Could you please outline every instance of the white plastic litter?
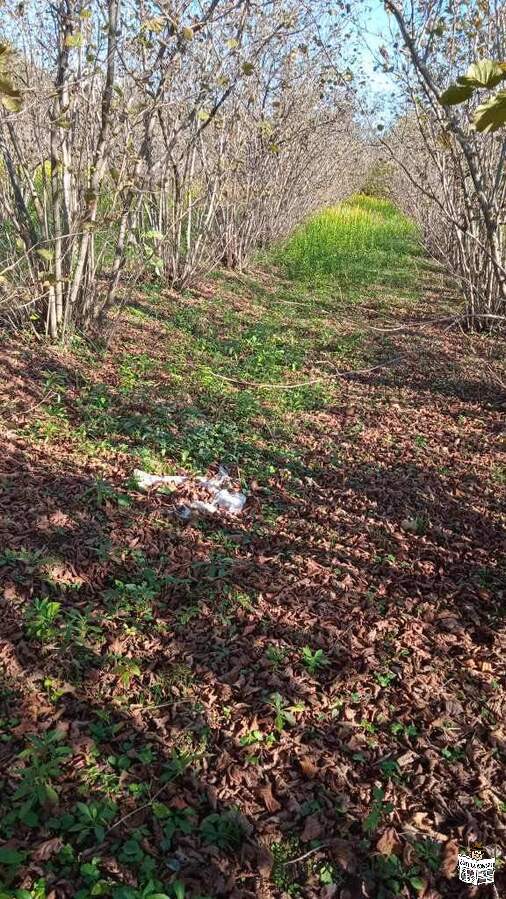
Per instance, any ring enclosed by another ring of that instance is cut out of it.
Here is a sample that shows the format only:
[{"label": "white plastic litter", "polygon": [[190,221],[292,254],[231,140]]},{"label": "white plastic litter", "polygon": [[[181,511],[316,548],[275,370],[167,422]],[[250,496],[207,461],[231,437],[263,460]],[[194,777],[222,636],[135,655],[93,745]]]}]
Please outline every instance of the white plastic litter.
[{"label": "white plastic litter", "polygon": [[177,507],[177,515],[184,521],[190,520],[193,513],[215,514],[220,511],[225,511],[233,515],[240,515],[246,502],[246,495],[241,492],[227,489],[230,485],[230,478],[226,469],[220,465],[217,476],[211,478],[197,477],[193,479],[189,476],[163,476],[153,475],[138,469],[134,470],[133,475],[140,489],[145,490],[162,486],[176,487],[193,480],[201,486],[205,487],[211,494],[212,498],[209,502],[197,500],[181,504]]},{"label": "white plastic litter", "polygon": [[218,491],[214,499],[214,504],[219,508],[227,511],[233,514],[240,514],[246,501],[246,496],[239,492],[232,492],[226,489],[223,489]]},{"label": "white plastic litter", "polygon": [[147,490],[153,487],[164,485],[171,485],[175,487],[182,484],[188,479],[187,476],[160,476],[151,474],[138,469],[134,469],[133,476],[141,490]]}]

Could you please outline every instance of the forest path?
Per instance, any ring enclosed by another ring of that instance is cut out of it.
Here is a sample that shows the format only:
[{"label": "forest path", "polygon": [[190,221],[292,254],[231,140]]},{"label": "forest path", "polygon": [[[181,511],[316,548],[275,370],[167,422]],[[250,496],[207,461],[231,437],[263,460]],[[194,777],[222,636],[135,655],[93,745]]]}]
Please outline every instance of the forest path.
[{"label": "forest path", "polygon": [[[12,341],[3,360],[1,569],[5,613],[0,626],[0,661],[4,670],[1,823],[0,876],[9,891],[22,884],[32,897],[107,895],[122,899],[174,894],[174,879],[185,885],[187,895],[248,897],[383,895],[459,896],[455,870],[457,845],[479,837],[486,843],[503,843],[505,806],[501,794],[501,629],[504,459],[500,456],[501,350],[498,341],[448,328],[449,302],[440,288],[304,286],[265,271],[243,277],[222,273],[182,298],[154,287],[136,295],[119,319],[107,354],[76,340],[69,351]],[[250,495],[242,517],[197,518],[183,526],[171,512],[188,487],[173,495],[141,494],[130,481],[133,469],[203,472],[222,462]]]}]

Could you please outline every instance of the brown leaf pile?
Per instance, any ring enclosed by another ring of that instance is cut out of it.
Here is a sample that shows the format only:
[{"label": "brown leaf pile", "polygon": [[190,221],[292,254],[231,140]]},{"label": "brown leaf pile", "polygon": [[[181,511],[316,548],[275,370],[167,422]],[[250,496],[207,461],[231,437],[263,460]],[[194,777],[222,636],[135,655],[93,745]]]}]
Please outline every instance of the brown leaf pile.
[{"label": "brown leaf pile", "polygon": [[[0,715],[12,739],[2,744],[1,762],[8,807],[22,776],[18,756],[33,735],[60,728],[72,752],[56,785],[59,816],[82,801],[103,799],[111,788],[118,807],[117,824],[97,847],[86,841],[77,848],[83,859],[100,856],[106,875],[118,883],[140,884],[139,870],[127,864],[120,847],[141,828],[143,851],[162,881],[183,880],[190,895],[282,897],[294,877],[303,896],[375,897],[379,892],[381,861],[396,856],[406,873],[399,896],[461,896],[455,872],[458,846],[475,840],[504,846],[505,817],[501,755],[505,747],[503,695],[504,647],[502,630],[504,525],[500,477],[501,400],[498,386],[482,373],[493,364],[481,341],[431,325],[395,338],[402,365],[344,382],[337,404],[292,417],[299,465],[278,460],[276,474],[256,479],[242,520],[215,519],[183,526],[167,516],[164,496],[132,494],[132,505],[124,507],[111,495],[100,506],[89,501],[89,490],[98,479],[121,494],[134,465],[124,449],[88,455],[73,429],[79,422],[79,388],[72,357],[55,351],[42,363],[33,350],[12,348],[5,358],[4,409],[12,392],[9,419],[2,431],[2,546],[19,556],[1,556],[4,593],[0,651],[5,697]],[[37,828],[18,826],[5,840],[30,854],[16,885],[30,885],[43,875],[57,899],[70,899],[82,885],[78,867],[68,876],[60,864],[62,845],[74,837],[48,831],[46,809]],[[69,643],[28,638],[25,609],[42,596],[57,598],[65,612],[88,615],[88,633]],[[49,439],[34,430],[43,366],[67,372],[73,390],[68,429]],[[115,582],[138,583],[154,569],[163,584],[153,602],[153,620],[110,612]],[[202,821],[212,814],[240,814],[241,846],[220,848],[203,839]],[[115,355],[139,345],[139,333],[125,320],[111,358],[93,368],[80,361],[81,377],[115,386]],[[163,817],[152,816],[153,800],[179,812],[195,810],[192,831],[180,831],[163,851]],[[163,362],[167,334],[158,320],[141,333]],[[303,647],[323,651],[327,664],[312,672],[303,662]],[[287,845],[289,861],[309,853],[307,860],[283,866],[272,846]],[[175,777],[163,775],[186,752],[192,763]],[[325,886],[322,863],[334,865],[335,889]],[[281,697],[283,721],[277,721],[273,695]],[[370,832],[366,824],[376,807],[378,817]],[[422,892],[409,884],[415,876],[423,883]]]}]

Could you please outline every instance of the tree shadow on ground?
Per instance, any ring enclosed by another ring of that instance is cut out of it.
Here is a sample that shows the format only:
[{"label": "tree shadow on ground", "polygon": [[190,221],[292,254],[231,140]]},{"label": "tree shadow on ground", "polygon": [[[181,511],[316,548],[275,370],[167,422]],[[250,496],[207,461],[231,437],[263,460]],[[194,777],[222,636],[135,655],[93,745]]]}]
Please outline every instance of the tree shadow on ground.
[{"label": "tree shadow on ground", "polygon": [[432,397],[438,402],[450,400],[463,402],[475,406],[465,414],[483,415],[485,411],[504,410],[506,403],[506,393],[500,380],[491,373],[491,363],[500,363],[503,353],[499,340],[490,344],[476,339],[467,355],[462,354],[461,334],[447,331],[449,326],[433,324],[428,328],[423,328],[424,323],[421,319],[419,330],[412,326],[399,333],[386,333],[385,337],[392,357],[402,358],[402,364],[369,374],[358,374],[354,377],[357,383],[374,386],[383,385],[387,387],[410,391],[422,400]]},{"label": "tree shadow on ground", "polygon": [[[49,808],[43,807],[37,828],[16,821],[8,845],[35,850],[54,836],[75,848],[75,858],[31,859],[27,878],[44,875],[60,899],[69,899],[85,881],[80,865],[97,854],[105,876],[124,884],[145,883],[153,867],[162,882],[177,877],[196,892],[234,897],[283,895],[264,851],[271,843],[282,844],[290,860],[331,841],[302,864],[293,865],[304,896],[323,895],[324,884],[309,863],[328,861],[342,897],[386,894],[405,892],[413,853],[420,871],[443,896],[459,895],[458,883],[424,861],[408,844],[429,841],[436,855],[447,839],[496,841],[501,830],[497,741],[501,574],[497,561],[502,545],[497,490],[468,460],[481,449],[478,429],[445,455],[440,434],[432,435],[432,403],[443,411],[449,430],[464,412],[485,430],[497,421],[493,396],[462,389],[467,405],[430,390],[430,368],[415,372],[419,349],[413,345],[406,372],[357,376],[344,387],[338,407],[316,406],[309,436],[290,454],[265,427],[253,441],[247,420],[232,428],[230,407],[191,385],[171,402],[145,386],[124,389],[119,369],[96,368],[84,381],[65,360],[45,351],[19,356],[6,374],[30,385],[15,407],[2,458],[1,574],[4,587],[0,655],[6,674],[5,728],[13,733],[2,752],[6,814],[19,806],[15,796],[31,734],[59,730],[73,754],[55,781],[60,819],[80,801],[117,800],[116,825],[101,845],[91,834],[81,846],[74,833],[48,824]],[[175,498],[137,493],[127,481],[144,448],[160,458],[187,459],[198,467],[224,460],[256,478],[243,518],[193,521],[185,528],[170,514]],[[234,851],[205,842],[201,826],[208,815],[239,808],[248,837]],[[195,810],[190,834],[179,828],[165,849],[164,818],[154,814],[153,801],[164,801],[171,813]],[[401,872],[381,868],[375,845],[388,826],[400,837]],[[35,633],[33,611],[38,600],[61,603],[57,616]],[[162,357],[167,336],[145,330],[150,357]],[[404,407],[391,414],[392,387],[402,395]],[[139,341],[137,330],[118,346],[122,354]],[[454,356],[441,348],[441,367],[455,366]],[[162,779],[181,762],[182,770],[165,784]],[[465,365],[451,376],[467,381]]]},{"label": "tree shadow on ground", "polygon": [[[161,881],[176,876],[193,889],[224,896],[277,895],[267,861],[266,846],[294,838],[288,861],[321,842],[332,844],[314,855],[345,888],[361,896],[367,867],[374,866],[374,888],[394,896],[393,879],[370,860],[378,831],[390,820],[382,802],[394,803],[394,821],[411,826],[415,841],[434,840],[434,833],[463,838],[475,828],[490,843],[494,822],[489,809],[473,806],[472,799],[484,775],[493,789],[500,789],[491,719],[474,717],[483,705],[494,715],[494,693],[486,678],[477,691],[472,674],[452,690],[447,663],[492,660],[490,643],[475,640],[477,632],[489,634],[497,626],[490,586],[474,586],[469,578],[477,554],[494,579],[493,554],[500,536],[493,521],[480,522],[471,504],[449,499],[444,484],[407,465],[374,472],[357,464],[324,500],[314,484],[320,469],[305,465],[306,487],[291,473],[255,495],[244,521],[213,521],[184,528],[166,514],[171,498],[133,494],[121,505],[123,478],[77,460],[70,447],[28,443],[23,437],[12,437],[3,454],[3,565],[4,605],[1,652],[8,692],[3,715],[14,736],[3,755],[8,813],[13,810],[19,778],[15,757],[30,744],[30,733],[60,730],[73,755],[55,781],[61,813],[75,808],[75,801],[101,801],[113,791],[119,804],[118,823],[100,845],[91,836],[78,851],[81,864],[94,855],[104,860],[103,875],[133,885],[154,870]],[[205,842],[201,827],[210,814],[226,815],[237,806],[246,831],[236,851]],[[195,823],[189,835],[177,829],[170,848],[160,854],[165,819],[152,814],[155,794],[173,814],[186,808],[195,810]],[[30,634],[28,613],[37,598],[61,602],[61,614],[47,640]],[[62,899],[74,895],[78,867],[50,861],[43,871]],[[15,846],[34,848],[62,832],[47,825],[47,809],[37,828],[16,825]],[[399,518],[423,509],[429,523],[425,534],[399,534]],[[319,873],[301,864],[293,866],[307,895],[323,888]],[[303,647],[323,650],[325,663],[312,675],[303,664]],[[428,871],[445,896],[458,895],[458,886]],[[385,539],[401,544],[402,554],[389,562]],[[280,514],[269,524],[261,514],[264,499]],[[85,616],[86,632],[71,631],[76,612]],[[363,824],[374,810],[379,819],[370,836]],[[381,515],[370,514],[380,489],[384,504]],[[318,525],[325,525],[334,543],[322,542]],[[430,529],[442,524],[452,532],[441,537]],[[465,547],[453,545],[451,537],[465,533]],[[449,560],[448,550],[465,555],[464,563]],[[385,796],[375,801],[372,791],[380,782]],[[468,689],[469,709],[456,697]],[[182,770],[162,783],[180,761]],[[136,587],[125,595],[118,582]],[[41,867],[32,861],[27,878]],[[480,486],[471,478],[463,489]]]}]

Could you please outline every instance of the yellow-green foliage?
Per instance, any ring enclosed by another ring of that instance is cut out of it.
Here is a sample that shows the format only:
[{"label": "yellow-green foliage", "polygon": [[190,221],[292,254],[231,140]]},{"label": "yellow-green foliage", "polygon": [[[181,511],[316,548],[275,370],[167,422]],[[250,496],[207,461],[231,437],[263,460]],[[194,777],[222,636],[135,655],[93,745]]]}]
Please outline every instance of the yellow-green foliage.
[{"label": "yellow-green foliage", "polygon": [[413,275],[416,228],[388,200],[358,195],[339,205],[322,211],[301,226],[278,250],[276,257],[291,278],[318,280],[333,278],[351,283],[380,283],[392,285],[405,284]]},{"label": "yellow-green foliage", "polygon": [[51,160],[47,159],[42,163],[37,165],[33,174],[33,180],[34,186],[38,194],[42,195],[43,186],[49,182],[51,178]]}]

